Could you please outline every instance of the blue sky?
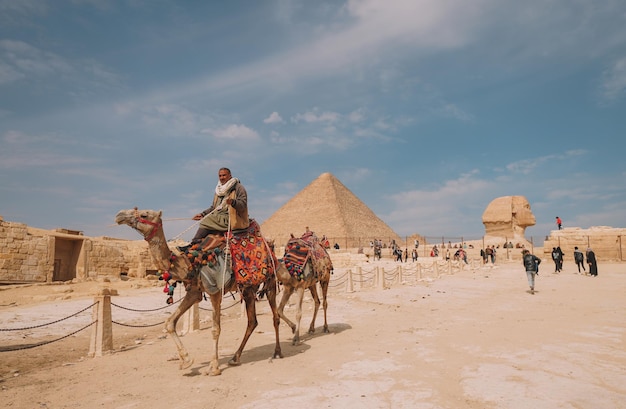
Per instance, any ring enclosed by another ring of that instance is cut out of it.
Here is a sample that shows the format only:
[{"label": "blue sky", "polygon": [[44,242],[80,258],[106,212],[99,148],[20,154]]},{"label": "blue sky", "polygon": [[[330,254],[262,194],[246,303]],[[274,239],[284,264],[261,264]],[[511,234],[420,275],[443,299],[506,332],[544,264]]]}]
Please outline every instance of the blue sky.
[{"label": "blue sky", "polygon": [[[626,3],[622,0],[462,0],[334,1],[274,0],[260,1],[76,0],[70,1],[0,0],[0,213],[4,219],[46,229],[59,228],[82,230],[87,236],[139,237],[127,227],[111,225],[118,210],[136,207],[163,210],[167,237],[179,234],[192,225],[191,216],[210,205],[219,167],[228,166],[248,190],[250,216],[262,222],[322,173],[331,172],[399,235],[478,237],[484,233],[481,217],[487,205],[498,196],[526,195],[538,223],[527,230],[527,236],[546,236],[554,227],[555,216],[561,216],[565,227],[626,226],[625,149],[626,121]],[[181,237],[190,238],[195,228]]]}]

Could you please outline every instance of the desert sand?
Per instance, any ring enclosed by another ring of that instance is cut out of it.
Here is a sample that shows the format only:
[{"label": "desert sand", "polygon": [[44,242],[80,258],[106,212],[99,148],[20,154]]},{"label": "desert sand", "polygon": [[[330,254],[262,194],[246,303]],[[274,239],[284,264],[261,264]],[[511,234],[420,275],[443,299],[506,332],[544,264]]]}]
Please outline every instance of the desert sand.
[{"label": "desert sand", "polygon": [[[430,280],[392,284],[390,289],[360,288],[348,293],[345,286],[331,287],[328,318],[331,334],[322,333],[323,318],[318,316],[315,335],[303,334],[303,342],[293,347],[289,328],[281,322],[282,359],[270,359],[274,348],[270,312],[265,300],[258,301],[259,326],[246,346],[239,368],[226,365],[244,333],[245,322],[240,305],[225,300],[223,304],[235,306],[224,311],[220,356],[222,376],[206,376],[212,346],[210,314],[202,309],[201,329],[181,337],[196,362],[190,369],[179,371],[173,342],[162,331],[162,326],[139,328],[114,326],[114,352],[103,357],[87,358],[90,330],[37,348],[0,353],[0,408],[131,408],[135,409],[254,408],[461,408],[626,408],[626,264],[599,263],[599,277],[577,275],[574,264],[566,262],[564,271],[555,275],[550,260],[544,260],[534,296],[529,293],[522,264],[509,262],[465,270]],[[95,292],[104,287],[118,290],[113,303],[134,308],[160,308],[166,302],[159,283],[133,279],[108,283],[86,283],[3,288],[0,292],[0,329],[15,328],[53,320],[91,305]],[[68,328],[81,327],[81,322],[64,322],[65,328],[58,325],[16,333],[2,331],[1,347],[27,344],[69,333]],[[139,315],[115,310],[113,320],[149,323],[163,321],[169,312],[161,310]],[[313,304],[307,296],[302,323],[308,329]],[[363,271],[377,265],[392,269],[395,263],[385,259],[363,265]],[[286,313],[294,316],[294,305]]]}]

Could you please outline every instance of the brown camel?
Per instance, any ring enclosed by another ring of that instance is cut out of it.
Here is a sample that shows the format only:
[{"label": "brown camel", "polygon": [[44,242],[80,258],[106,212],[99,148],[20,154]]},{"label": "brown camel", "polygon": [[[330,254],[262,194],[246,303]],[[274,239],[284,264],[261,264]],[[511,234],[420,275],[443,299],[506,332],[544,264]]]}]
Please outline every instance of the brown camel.
[{"label": "brown camel", "polygon": [[[235,279],[228,280],[222,291],[209,292],[203,280],[196,275],[190,273],[191,262],[179,252],[173,252],[168,246],[165,238],[160,211],[135,209],[119,211],[115,219],[117,224],[126,224],[140,233],[148,243],[153,260],[162,272],[169,272],[173,280],[185,283],[186,294],[176,310],[168,319],[165,324],[166,330],[175,342],[181,362],[180,369],[188,368],[192,365],[193,361],[176,332],[176,324],[180,317],[196,303],[201,302],[203,293],[209,294],[212,307],[212,332],[214,343],[214,351],[210,366],[209,375],[221,375],[218,358],[218,346],[221,329],[221,306],[223,294],[233,291],[239,291],[245,302],[248,322],[245,334],[238,349],[228,363],[231,367],[241,365],[241,354],[250,336],[258,324],[256,314],[256,297],[261,285],[237,284]],[[273,358],[282,357],[279,339],[279,331],[280,317],[277,310],[276,299],[276,277],[274,271],[269,271],[263,284],[263,291],[267,296],[272,313],[275,332],[275,347]],[[220,242],[224,248],[226,240],[222,235],[216,235],[213,239]]]},{"label": "brown camel", "polygon": [[[309,289],[315,304],[313,316],[308,333],[312,335],[315,331],[315,323],[320,304],[317,288],[318,281],[322,290],[324,316],[324,324],[323,331],[329,333],[327,321],[327,296],[330,277],[333,269],[330,257],[317,238],[313,235],[305,233],[301,239],[292,237],[287,244],[285,252],[285,262],[289,257],[290,253],[293,254],[303,248],[307,248],[306,259],[301,266],[300,275],[291,274],[282,262],[276,273],[278,281],[284,285],[284,291],[278,307],[278,314],[290,327],[294,335],[291,344],[296,345],[300,343],[300,325],[302,314],[302,306],[305,289]],[[295,291],[297,295],[297,307],[295,323],[288,319],[284,313],[284,308],[289,299]]]}]

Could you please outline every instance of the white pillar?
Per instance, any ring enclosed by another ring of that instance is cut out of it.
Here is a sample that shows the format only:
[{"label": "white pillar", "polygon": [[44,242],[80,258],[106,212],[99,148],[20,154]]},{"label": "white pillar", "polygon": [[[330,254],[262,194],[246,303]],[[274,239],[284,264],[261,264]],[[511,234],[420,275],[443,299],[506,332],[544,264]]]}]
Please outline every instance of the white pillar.
[{"label": "white pillar", "polygon": [[181,334],[182,335],[199,330],[200,328],[199,305],[199,303],[195,303],[190,309],[186,311],[182,317],[183,327]]},{"label": "white pillar", "polygon": [[109,289],[103,289],[100,295],[94,297],[94,306],[92,312],[92,320],[94,321],[88,357],[100,357],[113,351],[112,332],[111,302]]}]

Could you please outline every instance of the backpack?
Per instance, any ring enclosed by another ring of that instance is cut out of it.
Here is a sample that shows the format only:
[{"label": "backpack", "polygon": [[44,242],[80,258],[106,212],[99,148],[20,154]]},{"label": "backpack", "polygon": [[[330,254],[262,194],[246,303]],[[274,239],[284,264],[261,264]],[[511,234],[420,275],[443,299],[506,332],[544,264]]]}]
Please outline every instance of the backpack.
[{"label": "backpack", "polygon": [[583,256],[582,252],[576,251],[574,254],[575,261],[578,262],[582,262],[583,260]]}]

